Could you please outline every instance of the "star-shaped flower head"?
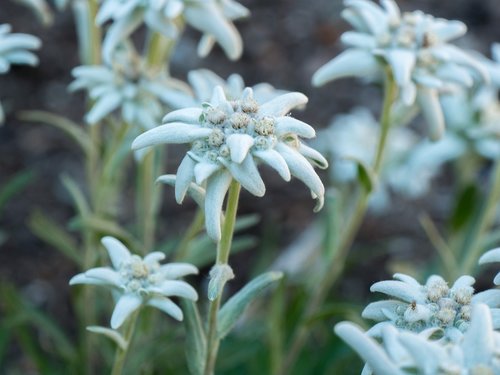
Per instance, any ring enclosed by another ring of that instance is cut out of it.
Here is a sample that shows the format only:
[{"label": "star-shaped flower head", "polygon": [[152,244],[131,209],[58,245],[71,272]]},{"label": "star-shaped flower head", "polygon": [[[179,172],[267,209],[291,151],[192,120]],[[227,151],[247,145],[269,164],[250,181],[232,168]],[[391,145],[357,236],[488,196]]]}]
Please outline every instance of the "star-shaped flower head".
[{"label": "star-shaped flower head", "polygon": [[438,96],[444,92],[452,92],[461,87],[470,87],[478,80],[488,81],[489,77],[487,70],[479,59],[448,42],[466,33],[466,27],[461,21],[449,21],[416,11],[402,14],[394,0],[381,0],[382,7],[369,0],[345,0],[346,9],[341,14],[356,30],[345,32],[340,39],[350,48],[319,69],[313,76],[313,84],[319,86],[334,79],[349,76],[379,76],[386,67],[390,68],[393,77],[399,89],[399,100],[406,106],[419,105],[428,124],[428,136],[434,140],[439,139],[444,132],[445,122]]},{"label": "star-shaped flower head", "polygon": [[[11,33],[11,26],[7,24],[0,24],[0,74],[6,74],[10,69],[11,65],[17,64],[34,66],[38,64],[38,59],[36,55],[29,50],[34,50],[39,49],[41,45],[40,39],[32,35],[20,33]],[[2,106],[0,101],[0,124],[2,124],[5,118]]]},{"label": "star-shaped flower head", "polygon": [[398,330],[393,326],[387,325],[383,326],[380,344],[354,324],[349,322],[341,322],[335,326],[335,331],[347,344],[353,348],[366,363],[362,374],[389,375],[477,375],[481,374],[488,375],[500,374],[500,334],[494,330],[490,310],[485,304],[476,304],[472,307],[470,324],[465,333],[455,341],[449,342],[435,341],[430,338],[435,331],[431,329],[418,334],[413,332]]},{"label": "star-shaped flower head", "polygon": [[69,281],[70,285],[83,284],[103,285],[111,288],[118,299],[111,318],[111,327],[115,329],[120,327],[129,316],[141,306],[151,306],[159,309],[179,321],[183,319],[182,311],[169,297],[181,297],[196,301],[198,296],[194,288],[187,283],[176,279],[184,276],[198,273],[198,269],[193,265],[186,263],[173,263],[161,265],[159,262],[165,258],[165,254],[161,252],[153,252],[142,258],[136,255],[132,255],[128,249],[118,240],[112,237],[103,237],[102,243],[108,252],[113,267],[97,267],[75,276]]},{"label": "star-shaped flower head", "polygon": [[220,221],[223,201],[232,180],[236,180],[247,190],[255,196],[264,196],[265,186],[257,168],[258,163],[263,162],[277,171],[284,180],[289,181],[292,175],[300,179],[309,187],[314,198],[318,200],[315,210],[321,209],[324,198],[324,187],[312,165],[325,169],[328,164],[323,156],[303,143],[299,137],[310,138],[315,137],[315,131],[311,126],[288,115],[290,110],[307,102],[307,97],[300,93],[294,92],[282,95],[264,103],[259,103],[254,99],[252,88],[246,88],[240,98],[229,101],[220,86],[214,89],[211,101],[200,107],[181,109],[167,114],[164,119],[165,124],[150,130],[136,138],[132,145],[133,150],[162,143],[190,143],[190,149],[178,168],[175,189],[176,201],[181,204],[192,181],[199,185],[206,185],[205,214],[207,231],[210,237],[217,241],[221,235]]},{"label": "star-shaped flower head", "polygon": [[[361,314],[365,318],[380,322],[369,331],[377,337],[380,333],[380,327],[388,321],[398,328],[419,332],[429,328],[439,328],[444,330],[444,337],[452,340],[459,336],[469,328],[472,304],[480,302],[494,305],[498,303],[498,298],[491,298],[491,294],[483,292],[474,295],[473,285],[475,281],[471,276],[462,276],[456,280],[451,289],[441,276],[434,275],[429,277],[425,285],[421,285],[412,277],[402,274],[394,274],[395,280],[377,282],[369,289],[373,292],[380,292],[394,298],[370,303]],[[491,309],[494,316],[495,327],[500,327],[500,309]]]},{"label": "star-shaped flower head", "polygon": [[130,44],[124,44],[121,48],[115,51],[114,58],[110,65],[92,65],[80,66],[73,69],[73,74],[76,79],[70,86],[70,90],[87,90],[90,96],[95,102],[90,111],[86,114],[85,119],[89,124],[94,124],[100,121],[114,111],[120,109],[123,120],[130,124],[138,125],[141,130],[154,128],[167,108],[167,103],[172,102],[172,96],[177,96],[178,92],[190,90],[184,83],[167,76],[164,71],[148,67],[147,62],[137,54]]},{"label": "star-shaped flower head", "polygon": [[107,32],[103,45],[103,56],[105,60],[110,60],[113,51],[121,40],[125,39],[140,26],[143,22],[153,30],[171,38],[177,37],[178,32],[176,24],[176,18],[181,17],[190,25],[203,33],[199,48],[199,54],[203,56],[209,53],[215,41],[220,44],[229,58],[235,60],[239,58],[242,52],[242,40],[232,21],[249,15],[248,9],[233,0],[101,0],[102,4],[96,18],[97,23],[101,25],[108,21],[113,21]]}]

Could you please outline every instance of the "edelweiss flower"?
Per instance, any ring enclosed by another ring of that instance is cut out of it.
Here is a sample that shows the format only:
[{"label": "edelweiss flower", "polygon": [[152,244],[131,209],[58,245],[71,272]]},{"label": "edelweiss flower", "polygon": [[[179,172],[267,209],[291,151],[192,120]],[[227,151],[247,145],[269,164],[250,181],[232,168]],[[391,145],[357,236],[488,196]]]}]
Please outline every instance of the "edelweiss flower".
[{"label": "edelweiss flower", "polygon": [[144,22],[152,29],[170,38],[177,36],[176,18],[182,16],[187,23],[204,34],[200,42],[199,51],[200,55],[208,54],[216,40],[219,43],[229,58],[234,60],[239,58],[242,52],[242,43],[241,38],[232,21],[249,15],[248,9],[233,0],[101,0],[102,4],[96,18],[97,23],[101,25],[107,21],[112,20],[113,24],[109,28],[103,44],[103,56],[105,60],[110,60],[113,51],[120,41],[125,39]]},{"label": "edelweiss flower", "polygon": [[[366,307],[362,314],[364,318],[370,319],[380,322],[369,331],[377,336],[385,322],[389,321],[398,328],[419,332],[429,328],[442,328],[446,338],[453,340],[461,336],[461,332],[465,332],[469,326],[472,303],[484,302],[490,305],[498,303],[498,298],[492,299],[489,293],[484,292],[474,295],[473,285],[475,281],[472,276],[460,276],[450,289],[446,282],[439,276],[434,275],[429,277],[425,285],[421,285],[412,277],[402,274],[394,274],[395,280],[377,282],[369,289],[373,292],[381,292],[396,299],[372,302]],[[500,309],[491,309],[493,315],[496,329],[500,327]]]},{"label": "edelweiss flower", "polygon": [[136,255],[132,255],[122,243],[113,237],[103,237],[102,243],[108,251],[113,267],[97,267],[75,276],[69,281],[70,285],[81,284],[89,284],[110,286],[119,296],[111,318],[111,327],[115,329],[120,327],[128,317],[142,305],[156,307],[179,321],[183,319],[183,312],[169,297],[181,297],[196,301],[198,296],[195,290],[188,283],[175,279],[191,274],[198,274],[196,266],[186,263],[173,263],[160,265],[159,261],[165,259],[165,254],[161,252],[153,252],[142,258]]},{"label": "edelweiss flower", "polygon": [[390,375],[407,375],[411,374],[428,375],[491,375],[500,374],[500,333],[494,331],[490,310],[485,304],[475,304],[472,308],[472,317],[468,328],[464,335],[454,342],[433,341],[430,338],[434,330],[428,330],[418,334],[406,331],[399,331],[390,325],[385,325],[382,330],[381,345],[353,323],[347,322],[338,323],[335,327],[335,332],[350,346],[355,350],[366,363],[363,374]]},{"label": "edelweiss flower", "polygon": [[[16,33],[11,33],[11,26],[7,24],[0,24],[0,74],[7,73],[10,69],[11,65],[15,64],[24,65],[29,65],[34,66],[38,64],[38,57],[29,50],[40,49],[41,43],[39,38],[28,34]],[[5,119],[2,106],[0,101],[0,125]]]},{"label": "edelweiss flower", "polygon": [[172,96],[176,96],[178,91],[189,90],[183,83],[167,76],[165,72],[149,68],[144,60],[140,58],[130,46],[125,46],[121,49],[117,50],[111,66],[99,65],[80,66],[73,69],[73,74],[76,79],[70,86],[70,90],[77,90],[84,89],[88,91],[89,95],[95,102],[85,118],[89,124],[95,124],[120,107],[123,120],[130,124],[138,124],[142,130],[155,127],[161,116],[165,111],[166,103],[170,102]]},{"label": "edelweiss flower", "polygon": [[344,33],[341,38],[350,48],[319,69],[313,76],[313,84],[318,86],[334,79],[349,76],[379,76],[385,67],[389,67],[399,89],[399,98],[404,105],[411,106],[417,103],[422,110],[428,124],[429,137],[434,140],[439,139],[444,132],[445,123],[439,100],[439,93],[452,92],[461,87],[470,87],[480,78],[487,80],[489,75],[482,63],[472,55],[448,43],[450,41],[465,34],[466,26],[461,22],[436,18],[418,11],[401,14],[397,4],[392,0],[381,0],[382,7],[368,0],[345,0],[346,8],[341,15],[357,30]]},{"label": "edelweiss flower", "polygon": [[319,200],[315,210],[321,209],[324,198],[324,187],[311,163],[321,168],[327,168],[327,161],[318,152],[302,143],[298,137],[309,138],[315,137],[315,131],[311,126],[287,115],[291,109],[307,102],[307,97],[297,92],[285,94],[265,103],[259,103],[254,99],[252,88],[246,88],[239,99],[228,101],[221,87],[215,87],[211,101],[200,108],[190,108],[178,110],[167,114],[164,119],[165,124],[150,130],[136,138],[132,145],[133,150],[162,143],[191,143],[191,149],[184,158],[178,169],[175,187],[176,201],[181,203],[191,182],[195,180],[198,185],[206,184],[205,210],[207,233],[215,240],[219,240],[221,235],[220,223],[223,200],[233,178],[251,193],[259,197],[265,194],[265,186],[257,168],[258,162],[263,162],[277,171],[284,180],[289,181],[292,175],[303,181],[311,190],[313,197]]},{"label": "edelweiss flower", "polygon": [[[182,108],[198,106],[206,102],[210,101],[215,87],[221,86],[228,100],[236,100],[240,98],[246,86],[241,76],[237,74],[232,74],[225,80],[213,72],[207,69],[192,70],[188,74],[188,80],[193,92],[187,93],[184,91],[179,91],[176,96],[171,95],[171,101],[167,103],[173,108],[178,109]],[[263,103],[288,92],[284,90],[278,90],[267,83],[260,83],[252,86],[254,99],[259,103]]]}]

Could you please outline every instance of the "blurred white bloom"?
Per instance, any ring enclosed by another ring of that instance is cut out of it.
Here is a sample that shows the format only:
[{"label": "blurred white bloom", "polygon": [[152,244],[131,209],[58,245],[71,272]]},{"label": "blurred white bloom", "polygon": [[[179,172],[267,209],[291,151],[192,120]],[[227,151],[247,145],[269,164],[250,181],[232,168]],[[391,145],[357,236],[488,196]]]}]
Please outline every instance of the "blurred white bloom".
[{"label": "blurred white bloom", "polygon": [[[228,100],[236,100],[240,98],[246,86],[242,77],[238,74],[232,74],[225,80],[213,72],[207,69],[192,70],[188,74],[188,81],[192,89],[192,92],[179,91],[176,96],[172,95],[169,103],[169,106],[175,109],[198,106],[206,102],[210,101],[215,87],[221,86]],[[260,83],[251,87],[253,91],[254,98],[257,102],[262,103],[289,92],[284,90],[278,90],[268,83]]]},{"label": "blurred white bloom", "polygon": [[53,13],[49,3],[52,2],[56,8],[60,11],[64,10],[68,4],[72,0],[53,0],[49,1],[45,0],[14,0],[14,1],[30,8],[40,20],[44,25],[51,25],[53,22]]},{"label": "blurred white bloom", "polygon": [[[455,137],[447,135],[441,140],[437,142],[422,140],[409,128],[393,127],[390,132],[386,145],[385,161],[375,189],[370,199],[370,207],[376,211],[381,211],[386,208],[390,202],[389,189],[408,198],[417,198],[428,192],[431,186],[432,179],[438,174],[442,165],[448,161],[457,157],[464,152],[465,146]],[[321,130],[314,144],[317,149],[331,158],[331,176],[333,181],[344,184],[354,181],[357,177],[357,165],[355,160],[359,160],[367,165],[373,165],[380,134],[380,126],[371,113],[365,108],[360,107],[354,109],[351,113],[336,116],[328,128]]]},{"label": "blurred white bloom", "polygon": [[[500,261],[500,248],[496,248],[491,250],[490,250],[481,256],[479,260],[479,264],[494,263],[499,263]],[[500,272],[499,272],[494,279],[494,284],[496,285],[500,285]],[[500,295],[500,290],[497,290],[499,295]]]},{"label": "blurred white bloom", "polygon": [[[29,65],[34,66],[38,64],[38,59],[36,55],[29,50],[34,50],[39,49],[41,45],[40,39],[32,35],[20,33],[11,33],[11,26],[7,24],[0,24],[0,74],[6,74],[10,69],[11,65]],[[0,101],[0,125],[4,122],[5,118],[2,106]]]},{"label": "blurred white bloom", "polygon": [[[462,276],[456,280],[451,289],[440,276],[433,275],[428,278],[425,285],[421,285],[413,278],[404,274],[394,274],[395,280],[377,282],[369,289],[373,292],[381,292],[393,298],[388,300],[379,301],[371,303],[365,308],[362,314],[364,318],[382,322],[375,325],[369,332],[375,336],[380,335],[381,329],[388,320],[398,328],[419,332],[429,328],[438,328],[443,329],[445,338],[453,340],[461,336],[461,332],[465,332],[469,326],[472,304],[480,302],[490,305],[497,305],[500,300],[489,293],[484,292],[474,295],[473,285],[475,281],[471,276]],[[495,328],[500,328],[500,309],[491,308]]]},{"label": "blurred white bloom", "polygon": [[181,297],[196,301],[198,297],[197,292],[187,283],[176,279],[188,275],[198,273],[198,269],[193,265],[186,263],[173,263],[161,265],[159,262],[165,258],[165,254],[161,252],[153,252],[142,258],[136,255],[132,255],[122,243],[113,237],[103,237],[102,242],[109,254],[113,267],[97,267],[75,276],[69,281],[70,285],[83,284],[103,285],[111,288],[118,297],[111,319],[111,325],[113,329],[119,328],[130,315],[140,307],[144,305],[157,308],[179,321],[183,319],[182,311],[169,297]]},{"label": "blurred white bloom", "polygon": [[69,86],[71,90],[79,90],[84,89],[88,91],[90,98],[94,100],[94,104],[85,117],[87,123],[94,124],[100,121],[114,111],[120,109],[123,120],[132,125],[137,125],[143,130],[155,127],[166,109],[166,104],[172,101],[172,96],[177,96],[179,92],[189,90],[184,83],[167,76],[166,72],[148,67],[146,61],[137,55],[132,47],[124,47],[116,51],[111,65],[94,65],[80,66],[73,69],[73,74],[76,79]]},{"label": "blurred white bloom", "polygon": [[238,99],[227,100],[223,90],[220,86],[214,89],[211,101],[200,107],[182,109],[167,114],[164,119],[165,124],[150,130],[136,138],[132,145],[133,150],[162,143],[190,143],[191,147],[178,168],[175,189],[176,201],[181,203],[192,181],[199,185],[206,185],[205,212],[207,232],[212,239],[219,240],[221,235],[220,219],[224,198],[233,178],[252,194],[261,197],[265,192],[265,185],[256,166],[260,161],[277,171],[284,180],[289,181],[292,175],[300,179],[309,187],[314,198],[318,200],[315,210],[321,209],[324,198],[324,187],[312,165],[325,168],[329,165],[321,154],[301,142],[300,137],[311,138],[316,135],[312,126],[286,115],[294,108],[307,102],[307,97],[300,93],[295,92],[282,95],[263,103],[256,102],[251,88],[246,88]]},{"label": "blurred white bloom", "polygon": [[461,21],[450,21],[425,14],[420,11],[402,14],[394,0],[381,0],[382,7],[369,0],[345,0],[346,9],[342,13],[343,17],[353,26],[356,31],[345,32],[341,39],[350,48],[319,69],[313,76],[313,84],[318,86],[334,79],[349,76],[379,76],[385,67],[389,67],[399,90],[399,100],[406,106],[417,104],[421,109],[428,124],[428,135],[433,140],[440,139],[444,132],[445,122],[438,96],[444,92],[453,92],[462,87],[470,88],[479,79],[488,80],[489,76],[486,68],[479,59],[447,42],[465,34],[467,28]]},{"label": "blurred white bloom", "polygon": [[107,32],[103,45],[103,58],[109,61],[113,51],[120,42],[130,36],[143,22],[153,30],[171,38],[177,37],[178,32],[176,24],[176,18],[181,17],[190,25],[203,33],[199,48],[199,54],[203,56],[209,53],[215,41],[220,44],[229,58],[234,60],[239,58],[242,52],[242,40],[232,21],[249,15],[248,9],[233,0],[101,0],[102,4],[96,18],[97,23],[101,25],[108,21],[113,21]]},{"label": "blurred white bloom", "polygon": [[335,326],[335,331],[347,344],[353,348],[366,363],[362,375],[408,375],[412,374],[425,375],[493,375],[500,374],[500,333],[494,331],[490,310],[485,304],[476,304],[472,307],[470,324],[463,336],[452,342],[434,341],[430,338],[435,330],[424,331],[419,334],[411,332],[398,330],[389,324],[382,327],[381,344],[376,341],[354,324],[349,322],[341,322]]}]

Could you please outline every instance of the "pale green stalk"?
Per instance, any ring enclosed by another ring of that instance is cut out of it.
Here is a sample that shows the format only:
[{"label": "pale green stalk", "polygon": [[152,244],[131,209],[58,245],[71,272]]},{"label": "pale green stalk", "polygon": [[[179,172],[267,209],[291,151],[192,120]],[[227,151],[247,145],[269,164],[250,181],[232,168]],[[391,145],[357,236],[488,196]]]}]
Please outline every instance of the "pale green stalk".
[{"label": "pale green stalk", "polygon": [[[363,189],[360,193],[354,209],[343,231],[343,236],[337,243],[330,262],[326,267],[327,272],[311,297],[306,303],[307,307],[303,316],[302,323],[296,331],[292,338],[292,343],[282,366],[275,374],[288,375],[301,352],[306,342],[309,335],[309,330],[304,324],[320,307],[323,303],[330,289],[342,272],[347,257],[355,236],[361,226],[367,207],[370,194],[370,191]],[[381,126],[381,131],[375,159],[373,167],[374,176],[378,176],[382,165],[386,142],[391,125],[391,110],[396,92],[396,86],[390,70],[386,70],[386,79],[384,89],[384,100],[380,122]]]},{"label": "pale green stalk", "polygon": [[[229,189],[224,222],[222,229],[221,239],[218,243],[217,248],[217,252],[216,265],[227,265],[229,257],[234,230],[240,190],[241,186],[237,181],[233,180]],[[207,348],[207,355],[205,365],[204,375],[213,375],[219,347],[220,341],[217,334],[217,317],[220,307],[223,291],[221,290],[216,299],[210,302],[208,321]]]},{"label": "pale green stalk", "polygon": [[124,365],[127,357],[128,351],[131,345],[136,324],[140,309],[139,311],[134,312],[132,316],[129,319],[124,330],[124,334],[123,336],[127,345],[125,349],[117,347],[113,367],[110,375],[122,375]]}]

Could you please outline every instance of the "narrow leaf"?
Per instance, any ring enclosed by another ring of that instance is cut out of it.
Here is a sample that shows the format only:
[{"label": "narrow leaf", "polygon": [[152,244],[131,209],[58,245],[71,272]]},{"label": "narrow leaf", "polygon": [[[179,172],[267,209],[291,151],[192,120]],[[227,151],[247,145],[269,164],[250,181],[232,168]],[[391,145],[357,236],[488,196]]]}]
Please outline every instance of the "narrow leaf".
[{"label": "narrow leaf", "polygon": [[34,175],[33,171],[27,170],[19,172],[12,177],[4,184],[0,188],[0,213],[7,201],[13,197],[17,193],[18,193],[27,185],[33,180]]},{"label": "narrow leaf", "polygon": [[196,304],[192,301],[186,299],[182,299],[181,304],[184,315],[184,324],[186,332],[186,355],[188,367],[191,375],[203,375],[204,371],[207,347],[206,336]]},{"label": "narrow leaf", "polygon": [[77,264],[81,265],[82,259],[77,246],[70,235],[69,235],[54,221],[40,211],[35,211],[30,216],[28,223],[28,225],[32,232],[42,240],[50,245]]},{"label": "narrow leaf", "polygon": [[233,327],[248,305],[269,285],[283,277],[283,273],[272,271],[261,275],[251,281],[237,293],[227,301],[218,313],[218,337],[221,339],[227,335]]},{"label": "narrow leaf", "polygon": [[356,158],[352,157],[348,157],[347,160],[350,160],[356,163],[358,172],[357,174],[358,180],[363,188],[368,192],[372,192],[376,185],[376,177],[372,168],[367,165],[362,161]]},{"label": "narrow leaf", "polygon": [[72,178],[67,175],[62,175],[61,178],[62,183],[67,190],[73,200],[78,211],[81,216],[85,217],[89,215],[91,210],[87,201],[83,193],[78,185]]},{"label": "narrow leaf", "polygon": [[471,184],[463,189],[459,194],[456,201],[457,202],[450,220],[451,229],[456,232],[460,231],[472,218],[476,212],[476,208],[480,205],[478,204],[479,198],[477,189],[475,185]]},{"label": "narrow leaf", "polygon": [[121,334],[117,331],[109,328],[98,326],[89,326],[85,328],[90,332],[102,335],[112,340],[121,350],[125,351],[128,347],[128,343]]}]

